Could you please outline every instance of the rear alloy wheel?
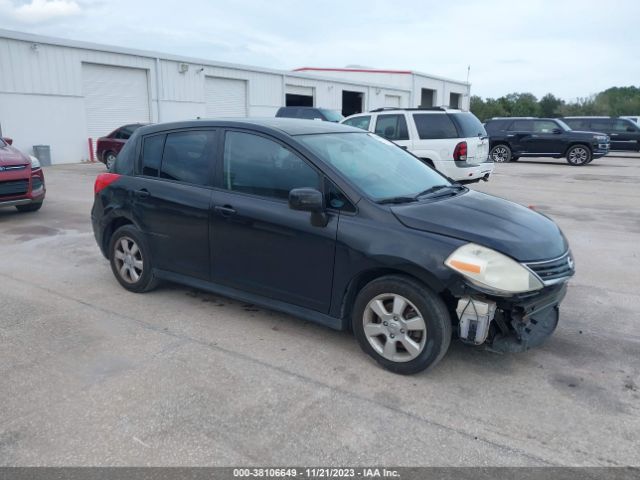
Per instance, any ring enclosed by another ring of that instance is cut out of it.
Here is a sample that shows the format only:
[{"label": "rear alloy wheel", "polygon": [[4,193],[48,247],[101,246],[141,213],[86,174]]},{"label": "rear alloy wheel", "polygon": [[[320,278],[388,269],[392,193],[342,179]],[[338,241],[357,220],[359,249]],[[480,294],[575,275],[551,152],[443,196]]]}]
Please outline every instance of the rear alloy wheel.
[{"label": "rear alloy wheel", "polygon": [[591,152],[589,148],[583,145],[576,145],[571,147],[568,151],[566,156],[567,162],[571,165],[576,166],[580,166],[588,164],[592,160],[592,156]]},{"label": "rear alloy wheel", "polygon": [[110,243],[110,247],[109,251],[112,270],[118,281],[125,289],[138,293],[145,292],[155,288],[157,282],[153,274],[151,262],[145,242],[137,229],[129,224],[120,228],[114,233]]},{"label": "rear alloy wheel", "polygon": [[510,162],[512,158],[512,154],[511,150],[508,145],[502,144],[494,146],[491,150],[489,155],[492,160],[497,163],[503,163]]},{"label": "rear alloy wheel", "polygon": [[357,296],[353,311],[352,324],[355,336],[362,349],[386,369],[402,374],[414,374],[434,365],[446,354],[451,338],[451,321],[446,307],[440,298],[423,285],[407,277],[389,276],[375,280],[364,287]]},{"label": "rear alloy wheel", "polygon": [[111,171],[115,163],[116,159],[116,154],[112,152],[107,152],[105,155],[105,161],[106,167],[108,171]]}]

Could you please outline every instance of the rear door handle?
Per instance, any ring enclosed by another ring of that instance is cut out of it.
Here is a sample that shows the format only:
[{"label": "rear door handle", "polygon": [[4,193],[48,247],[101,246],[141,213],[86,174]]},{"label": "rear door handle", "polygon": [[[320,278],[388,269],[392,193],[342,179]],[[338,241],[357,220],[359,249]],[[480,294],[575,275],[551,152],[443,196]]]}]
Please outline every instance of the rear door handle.
[{"label": "rear door handle", "polygon": [[146,189],[145,188],[135,191],[135,196],[139,198],[146,198],[150,196],[150,192]]},{"label": "rear door handle", "polygon": [[236,210],[232,207],[229,205],[225,205],[223,206],[215,206],[214,209],[217,213],[221,215],[226,217],[231,216],[236,214]]}]

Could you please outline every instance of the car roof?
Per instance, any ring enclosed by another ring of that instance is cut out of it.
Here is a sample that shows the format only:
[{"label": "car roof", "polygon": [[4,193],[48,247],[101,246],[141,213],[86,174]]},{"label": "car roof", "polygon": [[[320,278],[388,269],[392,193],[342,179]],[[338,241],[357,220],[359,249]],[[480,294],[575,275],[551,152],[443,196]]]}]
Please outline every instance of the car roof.
[{"label": "car roof", "polygon": [[275,117],[269,117],[265,118],[236,118],[202,119],[186,121],[155,124],[142,127],[136,131],[142,135],[176,129],[186,128],[205,127],[250,128],[266,131],[275,130],[290,136],[309,134],[340,133],[347,133],[351,132],[360,133],[366,133],[361,129],[344,125],[337,123],[302,119]]}]

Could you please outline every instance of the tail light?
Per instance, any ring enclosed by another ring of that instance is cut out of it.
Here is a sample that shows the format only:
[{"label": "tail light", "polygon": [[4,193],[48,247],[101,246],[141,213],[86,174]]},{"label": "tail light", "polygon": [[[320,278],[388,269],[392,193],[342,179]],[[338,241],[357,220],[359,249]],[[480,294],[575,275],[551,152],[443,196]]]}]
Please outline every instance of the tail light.
[{"label": "tail light", "polygon": [[97,194],[112,183],[119,179],[122,175],[110,173],[103,173],[98,175],[95,181],[94,188],[94,194]]},{"label": "tail light", "polygon": [[465,141],[458,143],[455,148],[453,153],[453,157],[454,161],[466,161],[467,157],[467,143],[468,142]]}]

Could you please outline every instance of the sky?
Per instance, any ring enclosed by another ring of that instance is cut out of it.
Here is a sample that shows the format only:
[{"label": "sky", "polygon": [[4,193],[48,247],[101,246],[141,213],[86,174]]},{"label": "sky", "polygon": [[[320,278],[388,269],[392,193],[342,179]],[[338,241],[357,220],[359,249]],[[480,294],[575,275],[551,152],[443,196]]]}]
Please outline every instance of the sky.
[{"label": "sky", "polygon": [[640,0],[610,0],[606,2],[587,0],[449,0],[189,0],[175,1],[151,0],[0,0],[0,28],[207,59],[287,70],[303,66],[340,67],[355,65],[387,69],[408,69],[465,81],[469,64],[472,95],[495,98],[512,92],[530,92],[540,97],[549,92],[568,100],[591,95],[612,86],[640,85]]}]

